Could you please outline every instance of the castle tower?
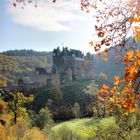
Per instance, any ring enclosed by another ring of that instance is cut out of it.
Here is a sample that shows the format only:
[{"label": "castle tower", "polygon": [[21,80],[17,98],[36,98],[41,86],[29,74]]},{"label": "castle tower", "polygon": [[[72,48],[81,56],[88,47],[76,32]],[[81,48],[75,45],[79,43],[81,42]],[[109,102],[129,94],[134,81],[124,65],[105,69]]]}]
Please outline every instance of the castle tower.
[{"label": "castle tower", "polygon": [[89,80],[93,79],[93,55],[89,53],[85,56],[84,55],[81,51],[72,49],[70,50],[67,49],[69,48],[63,48],[62,52],[59,48],[55,49],[54,48],[53,55],[53,64],[56,66],[57,70],[58,75],[59,73],[60,78],[60,82],[62,83],[66,81],[77,80],[87,80],[85,79]]}]

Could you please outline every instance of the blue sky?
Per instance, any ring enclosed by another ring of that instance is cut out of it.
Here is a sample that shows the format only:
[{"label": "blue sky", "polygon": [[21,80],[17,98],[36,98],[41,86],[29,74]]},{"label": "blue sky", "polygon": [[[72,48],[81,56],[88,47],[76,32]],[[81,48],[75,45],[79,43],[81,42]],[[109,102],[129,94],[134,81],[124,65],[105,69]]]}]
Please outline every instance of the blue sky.
[{"label": "blue sky", "polygon": [[31,49],[39,51],[51,51],[58,46],[63,47],[62,42],[66,46],[70,48],[81,50],[84,52],[90,51],[92,53],[94,52],[92,48],[87,44],[91,40],[94,26],[92,23],[93,22],[91,16],[87,14],[80,10],[80,6],[78,2],[80,0],[69,0],[71,1],[63,0],[59,0],[57,4],[51,3],[51,0],[40,0],[36,9],[33,4],[31,5],[29,4],[24,7],[24,9],[21,8],[22,5],[18,5],[15,9],[12,5],[12,0],[9,3],[9,0],[2,0],[0,3],[0,26],[1,24],[0,33],[0,51],[5,51],[11,49]]}]

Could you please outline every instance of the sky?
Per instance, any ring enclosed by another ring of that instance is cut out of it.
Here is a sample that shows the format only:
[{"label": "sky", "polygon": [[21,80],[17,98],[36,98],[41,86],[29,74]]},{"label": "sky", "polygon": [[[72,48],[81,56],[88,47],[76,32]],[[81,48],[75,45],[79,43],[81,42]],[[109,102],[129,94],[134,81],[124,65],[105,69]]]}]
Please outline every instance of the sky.
[{"label": "sky", "polygon": [[35,9],[34,4],[28,4],[22,9],[22,4],[15,7],[12,4],[14,0],[0,0],[0,52],[13,49],[32,49],[38,51],[51,51],[59,46],[61,48],[64,46],[73,49],[77,49],[83,51],[84,53],[89,52],[94,53],[94,49],[88,45],[93,36],[94,22],[92,16],[80,10],[79,0],[59,0],[55,3],[52,3],[52,0],[39,0],[38,5]]}]

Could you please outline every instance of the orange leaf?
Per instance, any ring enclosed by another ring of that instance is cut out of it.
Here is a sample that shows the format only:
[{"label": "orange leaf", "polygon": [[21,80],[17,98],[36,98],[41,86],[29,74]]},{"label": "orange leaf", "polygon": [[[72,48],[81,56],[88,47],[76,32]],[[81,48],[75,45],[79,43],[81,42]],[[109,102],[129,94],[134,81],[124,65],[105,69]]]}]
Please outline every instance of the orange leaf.
[{"label": "orange leaf", "polygon": [[108,59],[109,58],[105,57],[101,59],[104,61],[108,61]]},{"label": "orange leaf", "polygon": [[123,107],[124,109],[128,109],[128,105],[126,104],[124,104]]},{"label": "orange leaf", "polygon": [[135,40],[137,43],[140,39],[140,28],[137,26],[134,27],[135,31]]},{"label": "orange leaf", "polygon": [[114,54],[114,58],[117,58],[119,56],[116,54]]},{"label": "orange leaf", "polygon": [[117,85],[118,85],[120,81],[119,76],[114,76],[114,84]]},{"label": "orange leaf", "polygon": [[107,49],[105,49],[103,53],[104,55],[108,55],[109,50]]},{"label": "orange leaf", "polygon": [[134,107],[129,109],[130,113],[135,112],[135,109],[137,108]]},{"label": "orange leaf", "polygon": [[138,60],[140,57],[140,53],[137,49],[135,56]]},{"label": "orange leaf", "polygon": [[111,109],[106,111],[109,113],[113,112],[113,110]]},{"label": "orange leaf", "polygon": [[105,101],[104,98],[100,97],[98,97],[99,99],[100,100],[104,102]]},{"label": "orange leaf", "polygon": [[122,107],[122,106],[118,104],[115,104],[117,108],[118,107],[120,110]]},{"label": "orange leaf", "polygon": [[115,65],[118,65],[118,62],[114,62]]},{"label": "orange leaf", "polygon": [[113,94],[115,93],[115,89],[113,88],[109,91]]},{"label": "orange leaf", "polygon": [[107,89],[109,89],[108,85],[105,84],[104,83],[102,88]]},{"label": "orange leaf", "polygon": [[127,53],[126,53],[124,57],[125,58],[128,60],[129,60],[133,57],[134,53],[135,52],[131,51]]}]

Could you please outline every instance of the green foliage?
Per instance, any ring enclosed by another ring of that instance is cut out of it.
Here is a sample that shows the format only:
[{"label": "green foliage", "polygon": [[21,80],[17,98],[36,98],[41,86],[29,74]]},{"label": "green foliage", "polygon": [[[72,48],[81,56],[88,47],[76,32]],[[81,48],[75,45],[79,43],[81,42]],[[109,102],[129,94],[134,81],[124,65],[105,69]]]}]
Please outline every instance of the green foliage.
[{"label": "green foliage", "polygon": [[53,123],[52,116],[52,115],[47,107],[41,109],[36,117],[35,124],[36,126],[42,129],[45,128],[45,130],[49,130],[51,127]]},{"label": "green foliage", "polygon": [[97,84],[96,85],[94,81],[92,82],[87,86],[85,90],[86,94],[88,94],[92,96],[97,97],[98,93],[99,87]]},{"label": "green foliage", "polygon": [[43,88],[41,89],[37,92],[35,94],[35,99],[33,103],[32,102],[33,110],[35,110],[37,112],[39,112],[40,109],[46,106],[47,101],[50,99],[51,99],[50,90],[50,88]]},{"label": "green foliage", "polygon": [[61,101],[63,97],[63,94],[60,88],[61,87],[56,86],[52,86],[50,87],[46,87],[39,90],[35,95],[35,99],[33,103],[33,109],[37,112],[42,108],[46,106],[47,105],[48,107],[52,112],[56,110],[56,107],[57,109],[60,105]]},{"label": "green foliage", "polygon": [[54,85],[54,86],[51,87],[50,92],[51,97],[50,97],[56,105],[59,105],[63,97],[63,94],[60,88],[60,87]]},{"label": "green foliage", "polygon": [[100,109],[98,100],[98,96],[99,86],[94,82],[96,81],[92,81],[85,89],[85,93],[89,96],[90,96],[90,100],[88,105],[88,109],[92,115],[92,116],[97,117],[101,116],[100,115]]},{"label": "green foliage", "polygon": [[0,80],[7,81],[11,83],[16,79],[16,77],[12,75],[15,75],[18,71],[19,70],[16,62],[15,58],[11,57],[12,56],[8,56],[2,55],[0,53]]},{"label": "green foliage", "polygon": [[78,140],[79,139],[80,140],[81,137],[77,135],[75,135],[71,129],[66,125],[65,125],[59,129],[58,133],[58,137],[62,138],[60,139],[63,140],[71,140],[75,139]]},{"label": "green foliage", "polygon": [[64,84],[61,88],[63,93],[63,99],[62,101],[65,106],[70,106],[70,107],[74,105],[77,102],[80,106],[81,110],[81,114],[85,114],[86,116],[87,112],[87,107],[89,104],[90,99],[89,95],[85,94],[85,91],[84,90],[86,87],[91,81],[72,81],[74,82],[69,82]]},{"label": "green foliage", "polygon": [[73,111],[71,107],[61,106],[59,108],[58,107],[54,113],[54,116],[55,120],[59,121],[57,120],[61,121],[60,120],[62,121],[67,120],[74,118],[74,116]]},{"label": "green foliage", "polygon": [[80,109],[80,105],[76,102],[73,107],[73,113],[75,117],[75,118],[79,118],[81,113]]},{"label": "green foliage", "polygon": [[64,119],[64,120],[72,118],[74,118],[72,107],[76,102],[79,104],[81,111],[81,115],[86,116],[88,111],[87,110],[87,106],[89,105],[90,97],[89,95],[85,94],[85,92],[84,90],[86,87],[90,82],[91,81],[75,81],[73,82],[68,82],[64,84],[60,87],[54,86],[50,87],[46,87],[39,90],[35,95],[35,99],[33,103],[33,109],[37,112],[43,107],[48,106],[49,110],[53,113],[54,117],[55,120],[59,118],[60,120]]},{"label": "green foliage", "polygon": [[22,49],[20,50],[10,50],[3,52],[2,53],[2,54],[10,56],[45,56],[49,54],[51,54],[51,52],[47,52],[43,51],[45,52],[40,52],[36,51],[29,49],[31,50]]}]

